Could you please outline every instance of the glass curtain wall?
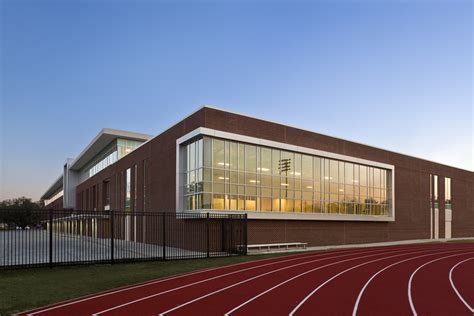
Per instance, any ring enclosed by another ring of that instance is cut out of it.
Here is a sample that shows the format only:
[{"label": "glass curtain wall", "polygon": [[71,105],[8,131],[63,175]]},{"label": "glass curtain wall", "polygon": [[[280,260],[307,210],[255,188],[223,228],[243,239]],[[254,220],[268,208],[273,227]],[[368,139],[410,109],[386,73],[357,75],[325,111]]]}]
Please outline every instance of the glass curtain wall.
[{"label": "glass curtain wall", "polygon": [[88,168],[88,177],[91,177],[105,168],[110,165],[114,163],[141,145],[144,141],[140,141],[121,139],[117,139],[117,140],[108,145],[106,149],[95,157],[92,164]]},{"label": "glass curtain wall", "polygon": [[131,170],[129,167],[127,170],[126,168],[125,179],[125,211],[131,211]]},{"label": "glass curtain wall", "polygon": [[202,209],[302,213],[357,214],[360,215],[391,215],[391,174],[390,170],[272,148],[208,137],[203,137],[184,146],[185,166],[184,206],[186,210]]},{"label": "glass curtain wall", "polygon": [[450,209],[452,208],[452,204],[451,199],[452,201],[451,192],[451,178],[447,177],[445,177],[445,207],[446,209]]},{"label": "glass curtain wall", "polygon": [[432,205],[432,207],[437,208],[439,208],[438,193],[438,175],[434,175],[430,174],[430,197]]},{"label": "glass curtain wall", "polygon": [[122,139],[118,139],[117,141],[117,145],[118,159],[122,158],[123,157],[132,151],[137,148],[142,144],[143,144],[143,141],[139,141]]},{"label": "glass curtain wall", "polygon": [[100,155],[99,161],[95,162],[89,169],[88,174],[89,177],[91,177],[108,166],[114,163],[118,160],[118,156],[117,151],[115,145],[114,147],[109,149],[104,155]]}]

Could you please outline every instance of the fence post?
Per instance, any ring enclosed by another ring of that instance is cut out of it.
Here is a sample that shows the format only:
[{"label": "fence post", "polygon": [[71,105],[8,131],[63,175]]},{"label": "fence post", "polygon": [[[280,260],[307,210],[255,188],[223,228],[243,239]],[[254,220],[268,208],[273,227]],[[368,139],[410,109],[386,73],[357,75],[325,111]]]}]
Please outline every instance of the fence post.
[{"label": "fence post", "polygon": [[228,252],[232,253],[231,254],[235,253],[236,249],[234,241],[234,216],[232,215],[230,215],[230,240]]},{"label": "fence post", "polygon": [[244,236],[243,235],[244,245],[244,255],[247,255],[248,245],[247,227],[248,225],[248,218],[247,214],[244,214],[244,228],[243,232]]},{"label": "fence post", "polygon": [[211,257],[210,256],[210,231],[209,227],[210,217],[209,212],[207,212],[206,226],[207,234],[207,258]]},{"label": "fence post", "polygon": [[111,247],[111,264],[114,264],[114,212],[112,209],[110,212],[110,229]]},{"label": "fence post", "polygon": [[167,213],[163,212],[162,226],[163,234],[163,250],[162,248],[163,254],[163,260],[166,260],[166,224],[165,226],[166,218],[166,214]]},{"label": "fence post", "polygon": [[53,221],[53,216],[52,209],[49,209],[49,267],[52,268],[53,266],[53,252],[52,254],[53,248],[53,225],[52,227]]}]

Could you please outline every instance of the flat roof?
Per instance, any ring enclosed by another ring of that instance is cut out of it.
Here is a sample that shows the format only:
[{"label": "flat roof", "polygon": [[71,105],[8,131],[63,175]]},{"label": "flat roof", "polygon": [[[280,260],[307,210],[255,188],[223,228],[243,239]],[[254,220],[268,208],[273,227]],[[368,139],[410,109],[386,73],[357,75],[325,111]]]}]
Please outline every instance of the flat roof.
[{"label": "flat roof", "polygon": [[41,197],[42,200],[49,199],[60,191],[63,187],[63,175],[61,174],[55,181],[46,191]]},{"label": "flat roof", "polygon": [[72,162],[69,169],[78,171],[84,167],[88,162],[98,154],[107,146],[114,140],[119,138],[124,139],[141,141],[145,142],[153,137],[151,135],[127,131],[107,128],[103,128],[99,133],[85,148]]}]

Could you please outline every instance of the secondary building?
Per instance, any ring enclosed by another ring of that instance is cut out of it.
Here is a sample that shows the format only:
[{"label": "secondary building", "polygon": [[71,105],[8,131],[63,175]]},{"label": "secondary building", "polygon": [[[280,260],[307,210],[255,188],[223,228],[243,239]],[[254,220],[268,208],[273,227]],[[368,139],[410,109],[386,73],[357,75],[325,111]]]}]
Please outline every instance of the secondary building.
[{"label": "secondary building", "polygon": [[306,242],[310,245],[327,245],[421,239],[431,239],[474,236],[474,176],[473,172],[284,125],[205,106],[155,137],[142,134],[105,129],[92,141],[76,159],[67,160],[63,168],[63,173],[43,196],[48,207],[96,210],[119,210],[132,213],[141,211],[244,213],[248,215],[248,243]]},{"label": "secondary building", "polygon": [[[65,208],[72,209],[76,209],[76,186],[88,179],[107,167],[113,164],[151,138],[150,135],[106,128],[104,128],[80,154],[75,159],[67,158],[63,166],[63,171],[53,184],[48,188],[41,198],[47,208],[60,209]],[[92,209],[101,209],[96,205],[92,205]]]}]

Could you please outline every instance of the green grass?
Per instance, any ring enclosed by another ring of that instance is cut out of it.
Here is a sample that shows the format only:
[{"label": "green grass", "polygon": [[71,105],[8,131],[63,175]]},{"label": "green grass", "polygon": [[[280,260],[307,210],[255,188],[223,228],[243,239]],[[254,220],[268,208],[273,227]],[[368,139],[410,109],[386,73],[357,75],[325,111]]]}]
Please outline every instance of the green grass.
[{"label": "green grass", "polygon": [[58,302],[127,285],[201,269],[278,256],[288,255],[288,253],[227,257],[221,258],[199,259],[118,264],[112,265],[104,264],[47,268],[36,268],[0,271],[0,315],[7,315]]}]

